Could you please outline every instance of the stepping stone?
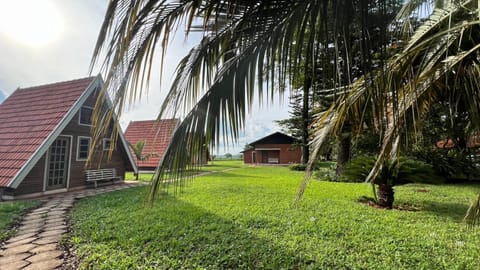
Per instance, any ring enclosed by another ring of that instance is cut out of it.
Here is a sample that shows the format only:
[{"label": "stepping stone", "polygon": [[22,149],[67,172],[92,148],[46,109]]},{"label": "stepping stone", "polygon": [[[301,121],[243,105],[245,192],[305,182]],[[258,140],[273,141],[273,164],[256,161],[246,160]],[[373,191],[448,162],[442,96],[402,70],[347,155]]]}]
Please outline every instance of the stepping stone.
[{"label": "stepping stone", "polygon": [[10,248],[21,245],[25,244],[30,243],[37,239],[37,237],[30,237],[21,240],[15,241],[17,242],[12,242],[8,244],[3,246],[3,248]]},{"label": "stepping stone", "polygon": [[22,221],[21,224],[25,226],[25,225],[29,225],[42,224],[44,223],[44,218],[40,218],[42,219],[34,220]]},{"label": "stepping stone", "polygon": [[59,236],[52,236],[40,238],[32,243],[39,245],[44,245],[53,243],[57,243],[62,239],[61,235],[57,235]]},{"label": "stepping stone", "polygon": [[11,243],[19,241],[24,239],[29,238],[36,235],[35,233],[27,233],[29,234],[25,234],[21,235],[11,238],[7,241],[5,242],[7,243]]},{"label": "stepping stone", "polygon": [[70,209],[71,208],[67,208],[61,207],[63,208],[56,208],[50,212],[49,213],[47,216],[50,216],[54,214],[60,214],[64,215],[69,213]]},{"label": "stepping stone", "polygon": [[47,219],[49,219],[62,218],[62,219],[66,216],[66,212],[54,212],[56,213],[49,214],[47,217]]},{"label": "stepping stone", "polygon": [[54,230],[52,231],[47,231],[40,234],[39,233],[39,237],[46,238],[44,237],[56,236],[60,236],[66,232],[65,230]]},{"label": "stepping stone", "polygon": [[59,259],[53,259],[51,260],[50,260],[38,262],[33,263],[22,269],[23,270],[38,270],[55,269],[63,264],[63,260]]},{"label": "stepping stone", "polygon": [[42,209],[37,209],[30,212],[33,214],[38,214],[40,215],[46,213],[51,209],[47,208],[40,208]]},{"label": "stepping stone", "polygon": [[41,227],[33,228],[26,228],[20,227],[16,233],[17,236],[23,236],[23,235],[32,233],[36,234],[40,232],[42,228]]},{"label": "stepping stone", "polygon": [[63,251],[54,250],[52,251],[51,251],[40,253],[28,258],[27,260],[33,263],[38,262],[40,262],[55,259],[63,255]]},{"label": "stepping stone", "polygon": [[52,251],[57,249],[57,244],[53,243],[52,244],[48,244],[39,246],[38,247],[31,250],[29,251],[34,254],[41,253],[49,251]]},{"label": "stepping stone", "polygon": [[18,254],[22,253],[27,252],[36,247],[37,247],[37,245],[30,243],[29,244],[25,244],[9,248],[6,249],[2,251],[0,251],[0,255],[6,256],[9,255]]},{"label": "stepping stone", "polygon": [[0,257],[0,266],[3,265],[4,265],[18,261],[22,260],[32,255],[28,253],[18,253],[20,254],[9,255],[4,257]]},{"label": "stepping stone", "polygon": [[44,218],[43,215],[28,215],[24,216],[24,217],[22,221],[27,221],[40,220]]},{"label": "stepping stone", "polygon": [[59,226],[66,225],[66,222],[63,220],[59,221],[61,220],[58,221],[50,222],[45,225],[45,228],[54,227]]},{"label": "stepping stone", "polygon": [[63,207],[68,208],[72,207],[75,199],[73,198],[72,198],[67,201],[63,201],[59,206],[59,207]]},{"label": "stepping stone", "polygon": [[67,225],[57,225],[59,226],[54,226],[50,227],[50,226],[45,228],[44,231],[45,232],[57,230],[64,230],[66,232],[68,228]]},{"label": "stepping stone", "polygon": [[58,209],[60,208],[54,208],[56,209],[52,209],[48,214],[48,215],[61,214],[65,214],[66,212],[66,210]]},{"label": "stepping stone", "polygon": [[50,201],[46,203],[43,207],[37,208],[31,211],[31,212],[36,213],[34,212],[39,212],[47,210],[49,210],[48,204],[49,205],[51,201]]},{"label": "stepping stone", "polygon": [[[60,222],[64,222],[65,220],[65,218],[61,217],[54,217],[56,218],[51,217],[50,218],[46,220],[46,224],[56,223]],[[49,226],[48,224],[47,226]]]},{"label": "stepping stone", "polygon": [[42,229],[45,223],[44,221],[41,223],[36,223],[21,225],[19,228],[19,230],[23,230],[36,229]]},{"label": "stepping stone", "polygon": [[28,262],[21,260],[17,261],[14,262],[10,263],[9,263],[5,265],[3,264],[1,265],[1,269],[10,270],[19,270],[23,268],[24,267],[29,264]]}]

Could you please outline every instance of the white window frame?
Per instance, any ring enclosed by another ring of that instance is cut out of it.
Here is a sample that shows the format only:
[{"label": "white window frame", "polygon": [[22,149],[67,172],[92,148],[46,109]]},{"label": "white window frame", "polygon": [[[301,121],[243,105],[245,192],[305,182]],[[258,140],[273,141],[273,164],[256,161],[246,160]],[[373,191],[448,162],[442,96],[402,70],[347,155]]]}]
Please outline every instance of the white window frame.
[{"label": "white window frame", "polygon": [[103,138],[102,147],[103,151],[109,151],[110,149],[110,147],[106,147],[106,142],[108,141],[110,144],[111,147],[111,139],[109,138]]},{"label": "white window frame", "polygon": [[78,112],[78,124],[82,126],[86,126],[90,127],[92,126],[91,124],[87,124],[81,123],[81,119],[82,111],[83,108],[87,108],[92,110],[92,115],[93,113],[94,107],[88,106],[84,106],[86,105],[82,106],[81,106],[79,111]]},{"label": "white window frame", "polygon": [[88,139],[89,141],[89,147],[88,154],[90,154],[91,149],[91,141],[92,141],[91,137],[85,136],[78,136],[77,139],[76,156],[76,161],[85,161],[88,159],[86,158],[84,159],[79,157],[80,149],[80,140],[84,139]]}]

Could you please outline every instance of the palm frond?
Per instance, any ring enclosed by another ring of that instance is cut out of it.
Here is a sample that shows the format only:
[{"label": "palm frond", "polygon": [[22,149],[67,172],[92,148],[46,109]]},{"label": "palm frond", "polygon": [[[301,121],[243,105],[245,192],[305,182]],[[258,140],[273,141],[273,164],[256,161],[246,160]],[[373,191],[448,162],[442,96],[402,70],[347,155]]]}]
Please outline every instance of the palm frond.
[{"label": "palm frond", "polygon": [[464,220],[470,228],[480,225],[480,193],[477,198],[473,201],[466,214],[464,218]]},{"label": "palm frond", "polygon": [[[405,124],[404,119],[426,95],[429,91],[433,91],[439,83],[443,84],[451,71],[464,64],[470,65],[469,59],[475,58],[480,49],[478,43],[465,52],[456,46],[462,43],[462,33],[471,29],[477,29],[479,22],[475,21],[468,22],[458,21],[452,24],[444,26],[444,29],[437,29],[437,33],[426,35],[433,29],[419,28],[420,34],[415,35],[415,41],[411,42],[403,51],[389,60],[385,67],[388,73],[378,72],[365,76],[349,86],[349,90],[344,92],[343,98],[340,93],[339,102],[334,103],[329,110],[337,113],[334,119],[319,118],[316,130],[316,138],[323,138],[327,126],[329,131],[334,132],[338,131],[344,120],[351,116],[356,107],[362,107],[375,110],[374,118],[388,120],[384,127],[383,140],[378,160],[368,176],[367,181],[374,179],[381,170],[383,165],[383,160],[394,158],[398,154],[399,136]],[[450,6],[449,16],[458,13],[466,7],[463,6]],[[297,198],[299,200],[309,180],[308,174],[301,185]],[[320,148],[322,140],[318,140],[319,143],[312,143],[313,149]],[[436,27],[440,24],[429,22],[431,27]],[[371,98],[378,96],[377,90],[380,94],[380,100]],[[315,160],[315,150],[310,160]],[[417,70],[412,73],[412,66]],[[375,79],[369,81],[368,77]],[[354,113],[354,118],[359,113]],[[478,111],[479,107],[473,108]],[[363,122],[358,124],[364,126]]]},{"label": "palm frond", "polygon": [[[244,15],[232,32],[219,31],[207,37],[180,62],[174,83],[162,108],[162,112],[178,112],[190,110],[174,134],[172,141],[152,183],[151,199],[155,197],[160,186],[167,187],[173,183],[174,191],[181,189],[189,174],[184,169],[195,169],[196,164],[187,159],[197,156],[206,144],[212,147],[219,145],[221,138],[225,144],[236,141],[243,126],[246,113],[253,101],[255,95],[262,98],[264,94],[264,82],[270,82],[267,86],[268,96],[273,99],[276,93],[282,94],[283,88],[278,88],[276,83],[284,85],[291,70],[297,68],[301,63],[293,57],[291,37],[295,32],[299,35],[308,35],[298,31],[307,31],[316,21],[320,6],[309,3],[285,1],[282,5],[270,7],[260,4],[249,10],[252,14]],[[174,179],[166,179],[165,171],[171,171],[170,176]],[[270,72],[264,72],[265,66],[269,68]],[[263,18],[255,15],[263,13]],[[281,65],[277,63],[291,63]]]},{"label": "palm frond", "polygon": [[472,3],[473,0],[465,0],[458,3],[458,4],[453,1],[446,1],[449,3],[445,6],[440,8],[440,7],[435,8],[432,13],[425,22],[422,23],[420,27],[416,30],[414,34],[410,39],[404,49],[404,51],[408,51],[412,49],[417,43],[429,38],[429,34],[431,36],[432,31],[438,30],[439,27],[447,25],[447,28],[451,23],[451,17],[456,15],[458,13],[464,11],[465,7]]},{"label": "palm frond", "polygon": [[141,161],[144,160],[143,152],[145,144],[145,141],[143,140],[141,140],[137,142],[134,144],[129,143],[131,142],[127,142],[130,147],[133,151],[137,159],[137,160]]}]

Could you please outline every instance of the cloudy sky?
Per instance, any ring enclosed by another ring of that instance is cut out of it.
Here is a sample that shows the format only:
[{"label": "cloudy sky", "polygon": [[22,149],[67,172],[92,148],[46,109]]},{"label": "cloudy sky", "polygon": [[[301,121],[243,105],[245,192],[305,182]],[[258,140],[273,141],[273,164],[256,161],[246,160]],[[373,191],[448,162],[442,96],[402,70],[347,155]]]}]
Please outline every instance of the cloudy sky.
[{"label": "cloudy sky", "polygon": [[[19,87],[27,87],[41,84],[67,80],[89,76],[88,70],[93,49],[107,4],[107,0],[0,0],[0,102]],[[158,113],[158,109],[170,84],[176,64],[197,41],[194,37],[186,41],[180,32],[173,41],[165,60],[165,68],[161,85],[159,71],[154,74],[148,95],[132,106],[122,115],[121,124],[124,130],[130,121],[137,120],[155,119]],[[288,98],[282,104],[278,103],[267,107],[261,107],[257,104],[253,106],[253,112],[246,118],[246,127],[237,145],[217,148],[217,154],[223,154],[227,152],[236,153],[240,151],[246,143],[257,139],[279,129],[272,121],[288,118]]]}]

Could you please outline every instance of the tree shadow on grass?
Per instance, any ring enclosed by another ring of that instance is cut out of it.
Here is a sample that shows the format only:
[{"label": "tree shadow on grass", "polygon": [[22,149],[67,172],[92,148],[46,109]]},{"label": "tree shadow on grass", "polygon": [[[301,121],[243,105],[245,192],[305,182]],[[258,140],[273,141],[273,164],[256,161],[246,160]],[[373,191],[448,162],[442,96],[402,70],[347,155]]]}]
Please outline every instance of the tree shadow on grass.
[{"label": "tree shadow on grass", "polygon": [[439,217],[444,217],[449,218],[455,221],[461,222],[465,215],[469,206],[465,204],[457,203],[444,202],[432,201],[424,201],[422,208],[423,211],[429,212]]},{"label": "tree shadow on grass", "polygon": [[303,259],[286,248],[267,241],[258,237],[253,233],[255,229],[273,226],[268,219],[242,223],[220,217],[188,202],[169,196],[164,196],[151,207],[147,207],[138,199],[139,193],[126,195],[114,194],[101,200],[94,199],[89,202],[87,206],[98,210],[88,213],[88,209],[84,209],[86,214],[78,219],[84,223],[76,226],[77,234],[84,238],[84,247],[91,256],[109,258],[104,261],[83,256],[86,268],[139,269],[149,268],[158,269],[195,269],[199,268],[214,269],[303,269],[313,262]]}]

